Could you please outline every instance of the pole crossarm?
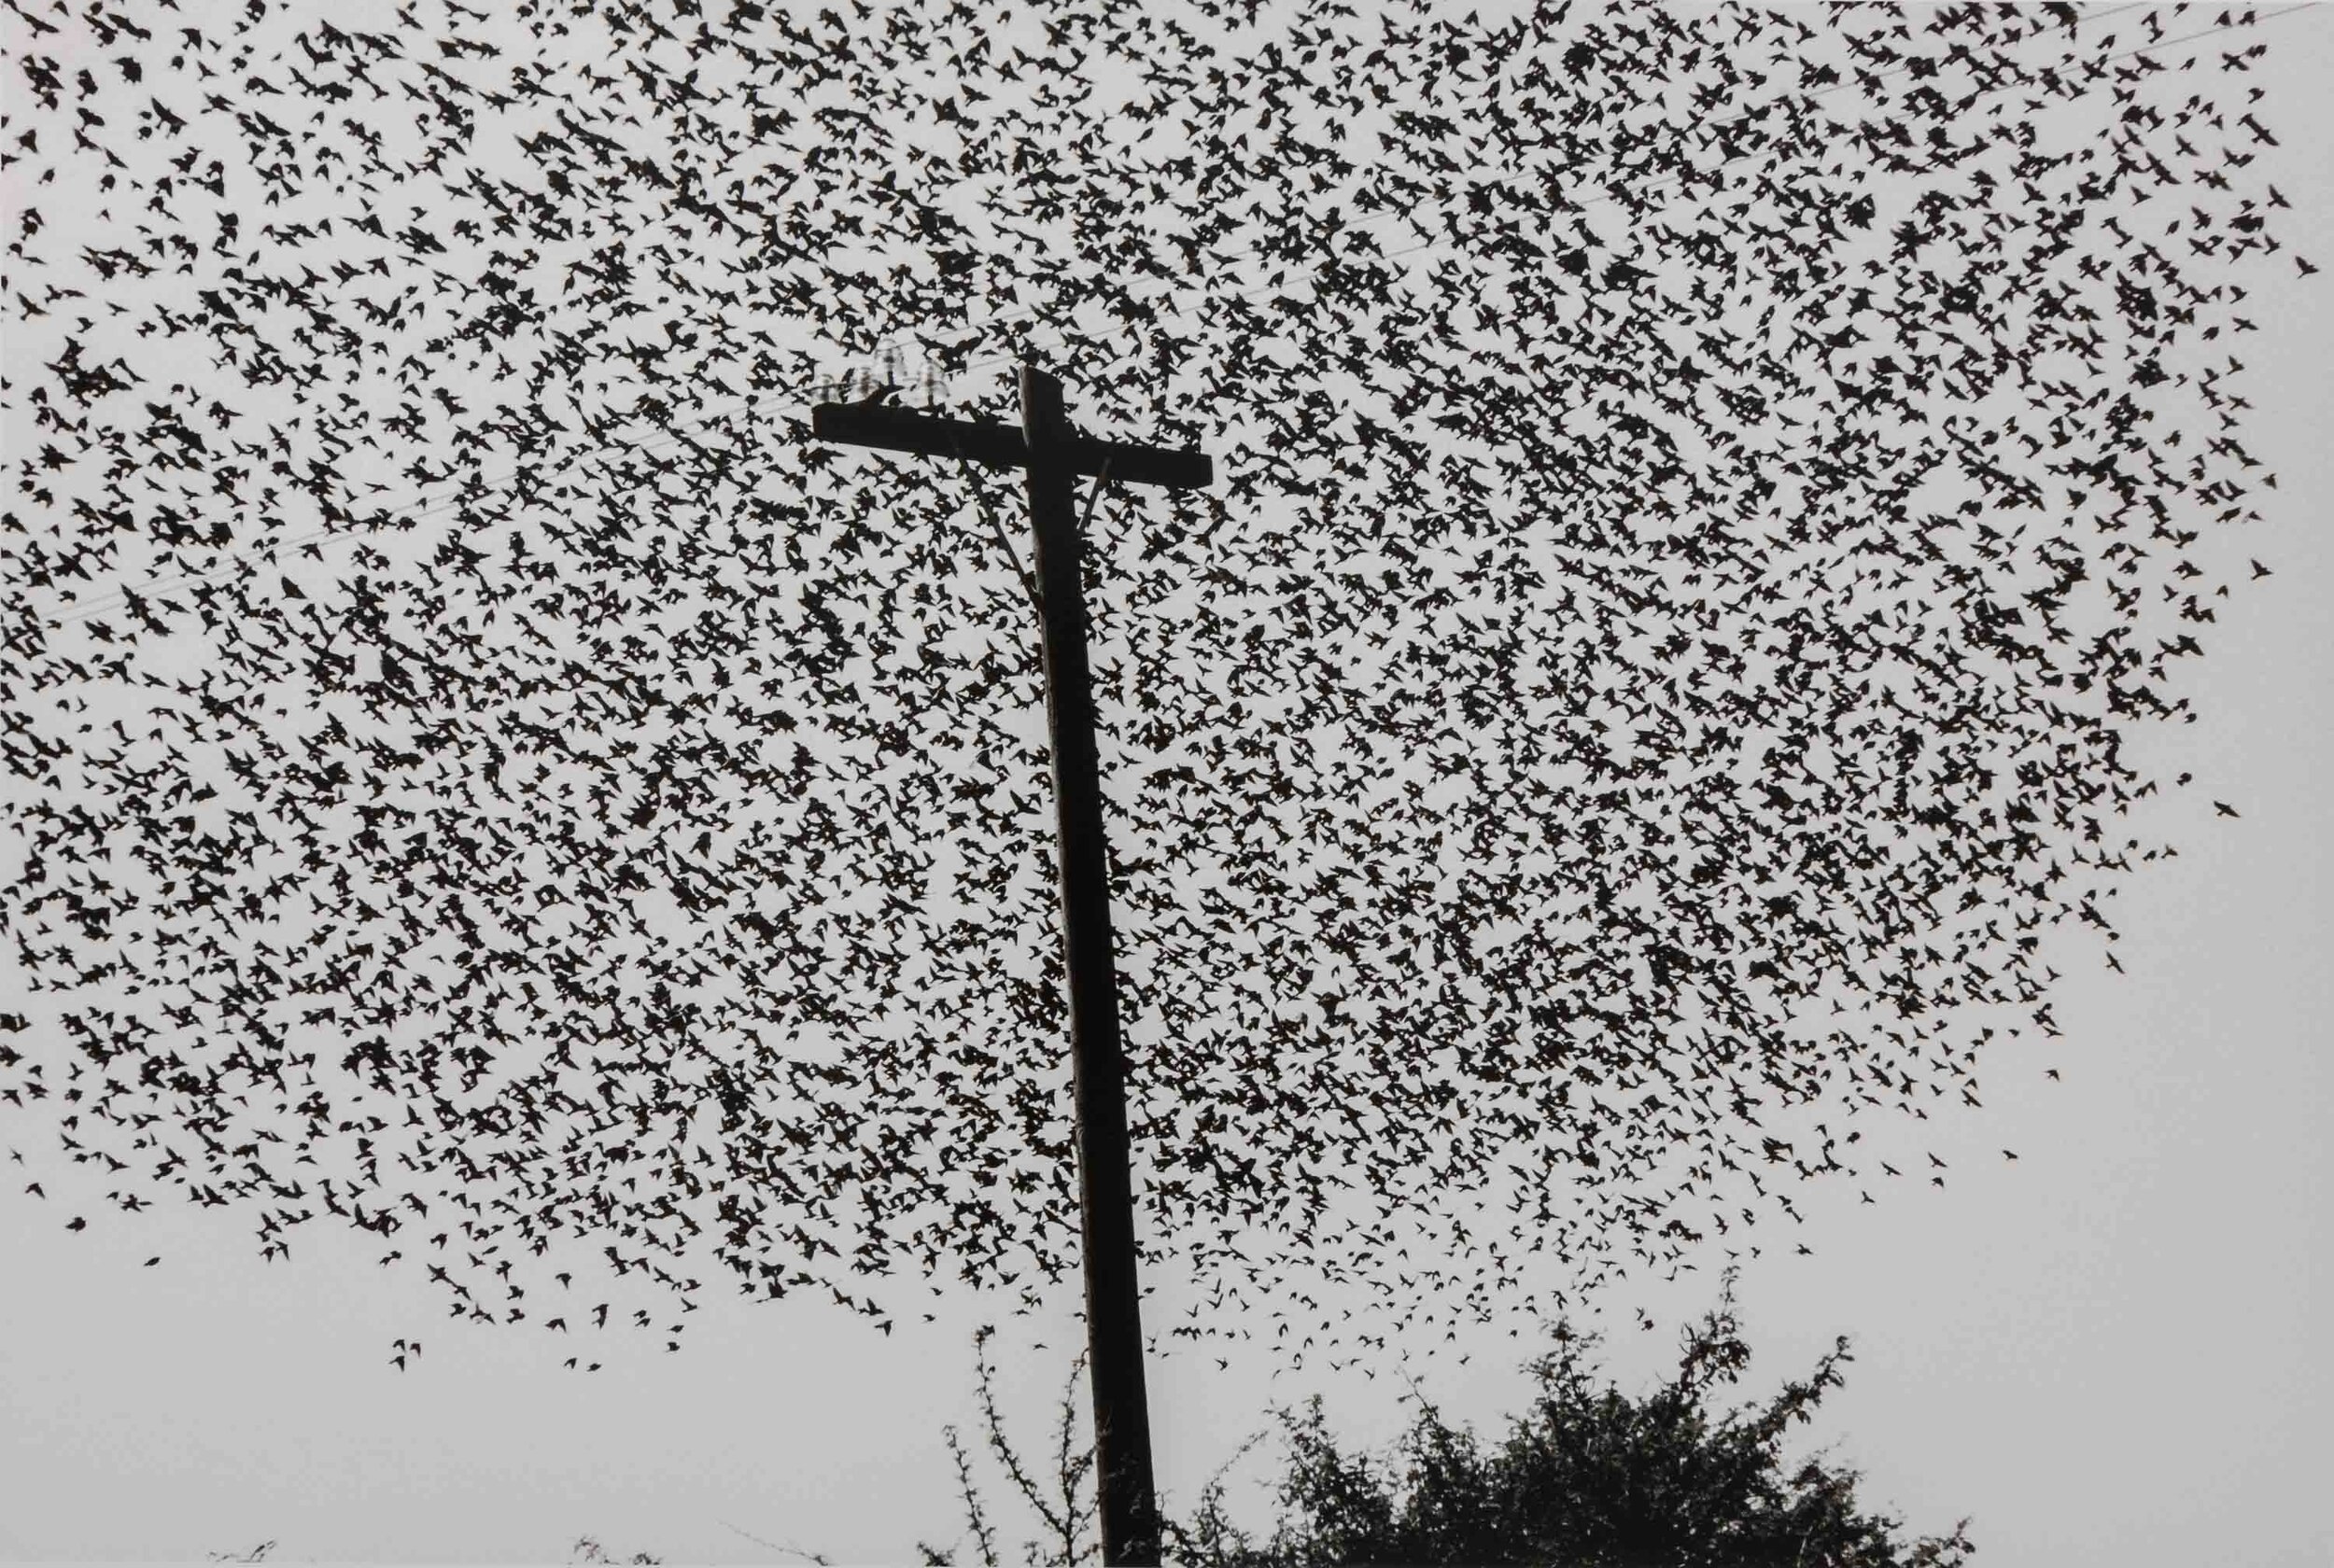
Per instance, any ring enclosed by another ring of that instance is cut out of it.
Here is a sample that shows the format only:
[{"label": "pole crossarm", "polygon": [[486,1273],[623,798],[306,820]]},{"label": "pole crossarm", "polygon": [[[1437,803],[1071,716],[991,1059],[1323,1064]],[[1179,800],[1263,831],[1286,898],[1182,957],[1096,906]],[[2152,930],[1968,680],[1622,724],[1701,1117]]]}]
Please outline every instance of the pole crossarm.
[{"label": "pole crossarm", "polygon": [[1211,485],[1214,465],[1205,454],[1097,441],[1072,429],[1063,414],[1062,386],[1054,377],[1025,362],[1019,372],[1022,424],[946,418],[884,403],[881,398],[812,407],[813,439],[1023,470],[1035,549],[1034,605],[1039,614],[1057,816],[1060,906],[1069,1006],[1069,1029],[1103,1561],[1111,1568],[1146,1568],[1160,1561],[1161,1547],[1144,1365],[1130,1144],[1103,812],[1081,570],[1081,521],[1075,511],[1073,477],[1094,475],[1096,495],[1110,479],[1193,490]]},{"label": "pole crossarm", "polygon": [[[1031,455],[1023,427],[999,421],[954,419],[875,402],[818,403],[811,411],[811,434],[818,440],[934,456],[952,456],[999,469],[1026,469]],[[1110,441],[1069,432],[1053,444],[1049,457],[1070,474],[1100,475],[1106,461],[1112,480],[1178,489],[1204,489],[1213,485],[1213,459],[1205,453]]]}]

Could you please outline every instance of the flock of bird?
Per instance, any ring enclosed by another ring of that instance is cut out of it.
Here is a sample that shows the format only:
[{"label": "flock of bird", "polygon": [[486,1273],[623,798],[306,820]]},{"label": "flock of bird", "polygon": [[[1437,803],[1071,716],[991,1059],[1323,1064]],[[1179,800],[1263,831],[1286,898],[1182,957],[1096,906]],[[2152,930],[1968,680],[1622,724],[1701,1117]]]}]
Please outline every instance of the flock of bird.
[{"label": "flock of bird", "polygon": [[[1058,370],[1082,424],[1216,455],[1214,494],[1105,496],[1087,541],[1146,1278],[1194,1293],[1169,1334],[1246,1334],[1261,1311],[1296,1354],[1566,1299],[1628,1267],[1679,1267],[1796,1210],[1798,1182],[1860,1179],[2017,1040],[2053,1032],[2047,940],[2158,854],[2135,736],[2189,715],[2177,678],[2229,595],[2223,530],[2271,480],[2240,444],[2239,341],[2300,262],[2278,245],[2248,11],[2001,6],[1764,9],[1545,5],[1498,25],[1406,5],[872,4],[211,7],[5,0],[19,85],[5,113],[9,503],[0,729],[11,864],[0,914],[21,985],[0,1026],[0,1120],[50,1127],[126,1211],[162,1193],[250,1213],[269,1256],[329,1214],[430,1274],[456,1317],[577,1332],[629,1323],[669,1347],[715,1269],[755,1297],[822,1292],[889,1323],[903,1272],[1042,1295],[1076,1269],[1078,1237],[1036,627],[981,508],[1019,509],[995,476],[815,445],[804,407],[835,362],[925,366],[977,413],[1011,413],[984,370],[1030,355]],[[572,1294],[578,1248],[618,1276],[602,1303]],[[1365,1282],[1385,1309],[1329,1312],[1319,1289]]]}]

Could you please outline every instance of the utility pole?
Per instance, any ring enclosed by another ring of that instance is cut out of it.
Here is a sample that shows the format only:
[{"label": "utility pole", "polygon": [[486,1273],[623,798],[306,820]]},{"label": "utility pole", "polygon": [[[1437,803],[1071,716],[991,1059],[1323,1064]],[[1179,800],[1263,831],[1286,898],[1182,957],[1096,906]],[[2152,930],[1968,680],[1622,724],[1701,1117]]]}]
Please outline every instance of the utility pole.
[{"label": "utility pole", "polygon": [[1178,488],[1208,488],[1213,464],[1205,454],[1101,441],[1077,434],[1064,418],[1060,381],[1025,362],[1019,369],[1020,429],[994,421],[954,420],[870,400],[814,406],[813,439],[1023,469],[1033,526],[1058,825],[1058,864],[1070,1023],[1090,1374],[1104,1562],[1156,1566],[1161,1550],[1144,1370],[1121,1046],[1078,537],[1071,487],[1079,474]]}]

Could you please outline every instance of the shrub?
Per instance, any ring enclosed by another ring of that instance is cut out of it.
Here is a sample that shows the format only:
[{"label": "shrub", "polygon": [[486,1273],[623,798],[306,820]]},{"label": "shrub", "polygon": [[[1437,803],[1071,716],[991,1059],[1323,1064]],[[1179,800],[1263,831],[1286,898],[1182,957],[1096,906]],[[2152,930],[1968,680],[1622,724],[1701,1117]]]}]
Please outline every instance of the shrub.
[{"label": "shrub", "polygon": [[[1190,1519],[1164,1521],[1168,1561],[1209,1568],[1325,1568],[1331,1564],[1455,1563],[1548,1564],[1554,1568],[1961,1568],[1974,1552],[1964,1519],[1947,1536],[1903,1541],[1901,1521],[1860,1507],[1856,1472],[1817,1457],[1791,1466],[1781,1450],[1788,1430],[1809,1420],[1851,1357],[1844,1337],[1810,1373],[1768,1399],[1716,1412],[1712,1398],[1740,1380],[1751,1358],[1735,1309],[1731,1274],[1718,1308],[1684,1333],[1678,1373],[1640,1398],[1601,1383],[1591,1359],[1598,1339],[1556,1323],[1554,1349],[1529,1365],[1537,1394],[1497,1448],[1450,1426],[1413,1383],[1420,1414],[1386,1463],[1343,1452],[1328,1432],[1317,1394],[1301,1412],[1276,1411],[1289,1451],[1278,1494],[1283,1515],[1260,1542],[1226,1517],[1222,1485],[1230,1462],[1203,1488]],[[1095,1556],[1090,1451],[1074,1444],[1076,1371],[1065,1393],[1055,1477],[1041,1490],[1005,1437],[997,1419],[983,1331],[976,1339],[982,1407],[991,1448],[1046,1525],[1047,1541],[1025,1543],[1021,1561],[1073,1568]],[[995,1568],[997,1542],[955,1429],[946,1431],[981,1563]],[[947,1552],[920,1543],[925,1563],[951,1564]]]}]

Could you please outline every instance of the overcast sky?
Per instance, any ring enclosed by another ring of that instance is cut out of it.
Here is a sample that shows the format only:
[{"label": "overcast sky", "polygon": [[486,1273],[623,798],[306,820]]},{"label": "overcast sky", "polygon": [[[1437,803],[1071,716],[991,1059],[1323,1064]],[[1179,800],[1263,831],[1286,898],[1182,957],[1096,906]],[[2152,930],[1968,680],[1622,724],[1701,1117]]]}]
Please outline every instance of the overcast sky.
[{"label": "overcast sky", "polygon": [[[2152,738],[2148,753],[2242,815],[2198,818],[2177,858],[2134,874],[2115,910],[2123,975],[2082,946],[2056,994],[2063,1037],[1985,1065],[1986,1107],[1923,1129],[1956,1175],[1863,1207],[1853,1188],[1807,1191],[1804,1230],[1766,1230],[1738,1291],[1756,1354],[1746,1393],[1805,1372],[1838,1332],[1854,1337],[1857,1358],[1811,1436],[1865,1473],[1868,1498],[1934,1532],[1966,1514],[1987,1565],[2315,1564],[2334,1561],[2324,1413],[2334,1401],[2334,1226],[2328,908],[2334,566],[2323,498],[2334,491],[2326,381],[2334,331],[2322,278],[2261,303],[2263,333],[2245,342],[2248,448],[2280,477],[2241,547],[2273,569],[2225,611],[2184,671],[2200,721]],[[1006,1417],[1027,1450],[1043,1450],[1078,1334],[1067,1291],[1048,1317],[1012,1321],[1001,1303],[948,1295],[884,1338],[866,1319],[806,1297],[753,1305],[710,1291],[682,1353],[571,1377],[527,1335],[453,1323],[419,1275],[373,1267],[380,1246],[344,1231],[304,1226],[288,1262],[261,1263],[243,1213],[189,1209],[65,1233],[61,1211],[7,1183],[0,1214],[0,1557],[27,1560],[195,1560],[275,1539],[280,1561],[561,1561],[579,1534],[682,1562],[786,1561],[745,1534],[851,1561],[906,1560],[915,1541],[956,1542],[964,1526],[940,1428],[974,1429],[972,1329],[996,1320]],[[1160,1483],[1176,1513],[1275,1404],[1323,1392],[1332,1429],[1354,1444],[1384,1444],[1407,1422],[1398,1381],[1314,1370],[1272,1379],[1260,1350],[1175,1342],[1149,1368]],[[2291,247],[2334,266],[2333,7],[2264,24],[2266,107]],[[1421,1374],[1447,1415],[1491,1432],[1524,1398],[1526,1343],[1497,1327],[1468,1337]],[[1678,1285],[1626,1286],[1605,1301],[1610,1368],[1635,1386],[1669,1363],[1678,1324],[1714,1297],[1715,1263]],[[1271,1446],[1235,1471],[1234,1516],[1259,1522]],[[0,1141],[55,1170],[54,1134],[9,1118]],[[380,1348],[416,1323],[438,1323],[412,1371],[393,1372]],[[985,1491],[1023,1535],[995,1467],[977,1459]],[[1186,1304],[1174,1281],[1158,1280],[1151,1326]]]}]

